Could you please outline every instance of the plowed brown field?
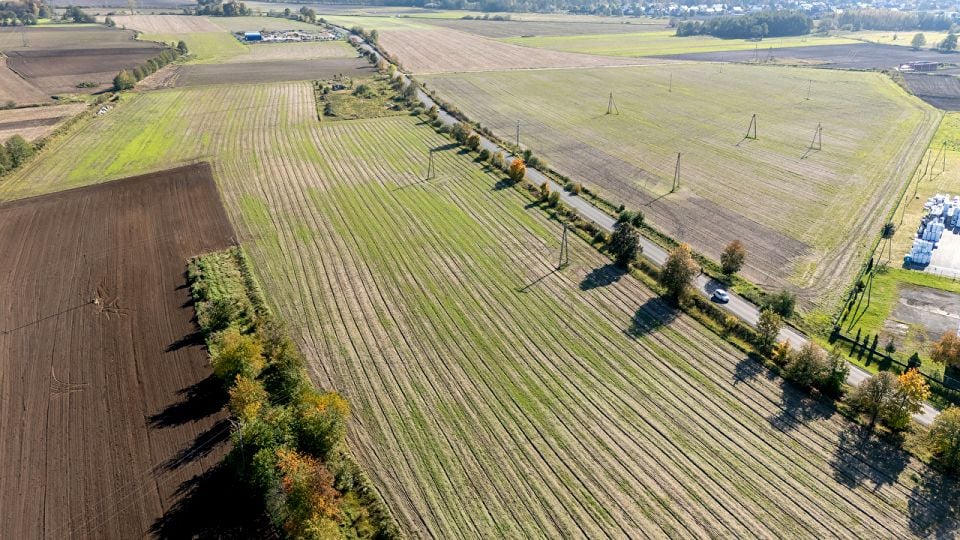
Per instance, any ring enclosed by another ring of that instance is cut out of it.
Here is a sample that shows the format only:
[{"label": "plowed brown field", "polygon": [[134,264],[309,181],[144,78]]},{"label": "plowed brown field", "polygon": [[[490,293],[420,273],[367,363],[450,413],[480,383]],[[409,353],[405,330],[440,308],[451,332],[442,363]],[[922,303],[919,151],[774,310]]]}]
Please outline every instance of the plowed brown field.
[{"label": "plowed brown field", "polygon": [[0,205],[0,297],[4,298],[0,330],[0,534],[4,538],[140,538],[180,501],[190,481],[216,464],[226,450],[229,428],[221,394],[211,375],[201,338],[197,336],[184,275],[187,257],[228,246],[234,234],[215,188],[209,166],[202,164]]}]

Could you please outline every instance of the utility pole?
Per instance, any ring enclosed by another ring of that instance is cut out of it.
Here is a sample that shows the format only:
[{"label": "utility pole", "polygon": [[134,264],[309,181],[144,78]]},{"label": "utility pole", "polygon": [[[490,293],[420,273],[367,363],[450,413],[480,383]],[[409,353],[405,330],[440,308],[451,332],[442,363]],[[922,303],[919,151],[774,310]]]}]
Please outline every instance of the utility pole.
[{"label": "utility pole", "polygon": [[670,193],[674,193],[679,189],[680,185],[680,163],[681,153],[678,152],[674,178],[672,188]]},{"label": "utility pole", "polygon": [[568,224],[564,221],[563,226],[559,260],[557,269],[561,269],[569,264],[569,254],[567,237],[568,233]]},{"label": "utility pole", "polygon": [[516,133],[516,145],[519,151],[520,145],[520,120],[517,120]]},{"label": "utility pole", "polygon": [[670,74],[669,87],[668,92],[672,92],[672,71]]},{"label": "utility pole", "polygon": [[[818,125],[815,131],[813,138],[809,147],[809,150],[822,150],[822,124],[818,122]],[[816,148],[813,146],[816,145]]]},{"label": "utility pole", "polygon": [[609,97],[608,106],[606,114],[614,114],[619,115],[619,111],[616,105],[614,99],[612,91]]},{"label": "utility pole", "polygon": [[811,98],[812,80],[809,80],[808,83],[808,90],[806,98],[806,100],[810,100]]},{"label": "utility pole", "polygon": [[[753,114],[746,134],[744,138],[747,139],[752,139],[757,140],[757,125],[756,114]],[[753,134],[751,137],[751,131],[752,130]]]}]

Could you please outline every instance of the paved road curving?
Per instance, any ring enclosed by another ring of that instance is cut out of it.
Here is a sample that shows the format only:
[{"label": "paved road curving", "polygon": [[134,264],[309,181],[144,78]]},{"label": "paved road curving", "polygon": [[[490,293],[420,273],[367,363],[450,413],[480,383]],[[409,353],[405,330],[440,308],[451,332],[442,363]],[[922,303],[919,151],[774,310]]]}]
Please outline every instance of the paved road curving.
[{"label": "paved road curving", "polygon": [[[528,167],[525,177],[536,186],[545,182],[549,184],[552,192],[557,192],[564,203],[577,211],[582,217],[595,223],[607,232],[612,232],[615,222],[613,218],[586,200],[564,190],[562,186],[539,171]],[[759,308],[747,300],[730,292],[729,302],[718,306],[752,326],[757,324],[760,312]],[[665,249],[642,236],[640,242],[644,256],[659,267],[665,263],[668,254]],[[786,325],[779,334],[778,341],[787,341],[795,348],[800,347],[810,339],[793,328]],[[697,291],[709,298],[721,284],[708,276],[702,275],[694,279]],[[930,425],[940,412],[925,402],[922,411],[912,416],[916,421],[924,425]],[[491,152],[504,152],[506,164],[512,163],[514,157],[509,152],[480,133],[480,147]],[[850,370],[847,380],[848,384],[856,386],[872,375],[860,367],[848,362]],[[436,104],[432,98],[422,90],[418,88],[418,99],[424,107],[429,108]],[[440,120],[446,125],[453,126],[458,120],[438,107]],[[361,43],[360,47],[377,55],[379,54],[366,43]],[[406,75],[400,74],[404,81],[409,83],[410,79]]]}]

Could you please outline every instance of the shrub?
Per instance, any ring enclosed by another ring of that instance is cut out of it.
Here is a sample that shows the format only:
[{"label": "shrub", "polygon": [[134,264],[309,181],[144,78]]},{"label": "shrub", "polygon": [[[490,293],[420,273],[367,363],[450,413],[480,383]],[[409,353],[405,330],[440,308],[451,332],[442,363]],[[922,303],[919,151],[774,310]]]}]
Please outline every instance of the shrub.
[{"label": "shrub", "polygon": [[255,337],[243,334],[235,327],[230,327],[214,336],[211,350],[211,361],[215,375],[226,383],[232,383],[238,375],[249,377],[256,377],[264,367],[264,360],[262,356],[262,346]]},{"label": "shrub", "polygon": [[811,341],[808,341],[798,350],[791,354],[783,372],[784,376],[805,387],[819,386],[827,380],[830,370],[825,352]]},{"label": "shrub", "polygon": [[793,314],[796,300],[794,295],[787,291],[781,291],[779,292],[768,296],[764,302],[764,307],[772,310],[782,317],[787,318]]},{"label": "shrub", "polygon": [[[114,79],[113,84],[116,91],[132,89],[137,81],[131,73],[126,70],[121,70]],[[155,68],[149,72],[152,73],[155,69]]]},{"label": "shrub", "polygon": [[484,148],[480,150],[478,157],[481,161],[485,161],[489,160],[491,154],[490,154],[489,150],[488,150]]},{"label": "shrub", "polygon": [[558,207],[560,199],[560,194],[557,192],[551,192],[548,198],[548,207]]},{"label": "shrub", "polygon": [[229,407],[234,416],[244,422],[248,422],[253,420],[259,416],[261,410],[267,402],[267,393],[262,383],[250,377],[239,375],[235,379],[233,386],[228,390],[229,398]]},{"label": "shrub", "polygon": [[312,391],[302,397],[298,406],[296,421],[298,439],[302,448],[319,457],[326,460],[337,450],[344,439],[346,431],[346,422],[349,415],[349,407],[346,401],[338,394],[333,392],[321,393]]},{"label": "shrub", "polygon": [[466,146],[472,151],[477,151],[480,146],[480,138],[478,134],[474,133],[470,133],[466,139]]},{"label": "shrub", "polygon": [[491,165],[500,170],[504,170],[505,165],[505,161],[503,153],[501,151],[497,151],[492,155],[491,160]]}]

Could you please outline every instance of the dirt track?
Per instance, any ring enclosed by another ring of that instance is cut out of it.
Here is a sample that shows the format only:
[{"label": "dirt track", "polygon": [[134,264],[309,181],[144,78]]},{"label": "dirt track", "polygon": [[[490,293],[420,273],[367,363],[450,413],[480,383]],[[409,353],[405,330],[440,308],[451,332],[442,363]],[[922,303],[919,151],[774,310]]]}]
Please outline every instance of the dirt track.
[{"label": "dirt track", "polygon": [[229,245],[233,234],[207,164],[201,164],[0,205],[0,249],[7,255],[0,263],[0,297],[5,298],[0,326],[0,510],[4,538],[135,538],[169,522],[171,509],[182,509],[183,490],[218,461],[225,451],[229,429],[222,392],[213,380],[194,322],[184,275],[187,257]]}]

